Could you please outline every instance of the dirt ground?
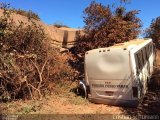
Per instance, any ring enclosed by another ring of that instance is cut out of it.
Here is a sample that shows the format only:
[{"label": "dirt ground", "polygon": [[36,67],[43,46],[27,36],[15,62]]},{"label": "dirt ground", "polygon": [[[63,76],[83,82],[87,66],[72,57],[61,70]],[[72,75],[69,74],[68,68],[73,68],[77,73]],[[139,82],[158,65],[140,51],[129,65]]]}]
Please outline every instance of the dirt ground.
[{"label": "dirt ground", "polygon": [[16,114],[29,114],[27,113],[36,114],[125,114],[129,115],[146,114],[156,114],[160,113],[160,91],[158,88],[153,90],[151,86],[150,89],[146,96],[145,97],[142,104],[137,108],[130,108],[114,106],[100,104],[96,104],[92,103],[87,100],[86,100],[80,96],[77,96],[72,89],[72,88],[76,86],[76,84],[72,83],[74,84],[70,86],[72,87],[65,88],[61,88],[66,90],[64,90],[64,93],[60,94],[54,94],[50,96],[45,96],[47,97],[40,101],[36,100],[26,100],[28,101],[21,100],[5,103],[1,103],[0,105],[0,109],[1,113]]},{"label": "dirt ground", "polygon": [[2,113],[17,114],[26,114],[30,113],[35,114],[106,114],[104,113],[110,114],[114,114],[115,112],[118,114],[124,113],[123,112],[121,107],[111,106],[101,104],[97,104],[91,103],[80,96],[77,96],[73,90],[71,89],[76,87],[76,85],[74,82],[71,86],[73,87],[63,88],[62,88],[64,92],[61,95],[61,93],[50,95],[52,96],[47,96],[47,97],[40,101],[36,100],[29,100],[25,101],[21,100],[5,103],[1,103],[0,105],[0,109]]}]

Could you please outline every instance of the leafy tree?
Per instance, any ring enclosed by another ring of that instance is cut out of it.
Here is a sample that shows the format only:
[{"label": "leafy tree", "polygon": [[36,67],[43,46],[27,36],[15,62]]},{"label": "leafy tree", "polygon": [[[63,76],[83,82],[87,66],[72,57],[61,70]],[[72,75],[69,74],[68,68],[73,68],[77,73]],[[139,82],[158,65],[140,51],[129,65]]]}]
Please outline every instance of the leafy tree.
[{"label": "leafy tree", "polygon": [[84,11],[84,19],[85,25],[84,30],[86,34],[83,36],[77,36],[76,51],[83,53],[88,50],[100,47],[107,47],[117,43],[128,41],[135,38],[139,35],[141,26],[141,21],[136,15],[140,12],[136,10],[128,11],[126,11],[126,8],[121,5],[115,8],[114,8],[109,5],[105,6],[100,3],[96,3],[94,0]]},{"label": "leafy tree", "polygon": [[152,38],[154,43],[155,43],[156,48],[160,49],[160,16],[158,17],[157,18],[152,20],[150,27],[146,30],[145,35],[147,37],[148,37]]},{"label": "leafy tree", "polygon": [[116,7],[112,7],[109,5],[105,6],[100,3],[96,3],[94,0],[84,11],[84,21],[85,25],[84,30],[85,34],[84,35],[80,34],[81,32],[77,35],[77,42],[75,43],[75,47],[70,50],[72,51],[74,58],[74,60],[71,65],[75,68],[76,68],[79,74],[79,79],[85,78],[84,77],[84,53],[89,50],[96,48],[103,47],[107,47],[117,43],[128,41],[137,37],[140,32],[141,24],[141,20],[135,15],[137,15],[139,11],[135,10],[130,11],[126,11],[125,6],[130,0],[121,0],[119,5]]}]

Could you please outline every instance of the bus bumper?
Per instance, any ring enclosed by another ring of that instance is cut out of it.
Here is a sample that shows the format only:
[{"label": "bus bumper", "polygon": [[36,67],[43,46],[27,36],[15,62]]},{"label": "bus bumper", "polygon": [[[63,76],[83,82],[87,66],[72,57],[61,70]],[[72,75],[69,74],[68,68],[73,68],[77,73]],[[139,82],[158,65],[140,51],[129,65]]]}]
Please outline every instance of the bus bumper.
[{"label": "bus bumper", "polygon": [[108,99],[104,98],[106,99],[102,98],[95,98],[89,97],[89,101],[95,103],[103,104],[110,105],[120,106],[127,107],[138,107],[139,103],[139,101],[137,100],[120,100],[112,99]]}]

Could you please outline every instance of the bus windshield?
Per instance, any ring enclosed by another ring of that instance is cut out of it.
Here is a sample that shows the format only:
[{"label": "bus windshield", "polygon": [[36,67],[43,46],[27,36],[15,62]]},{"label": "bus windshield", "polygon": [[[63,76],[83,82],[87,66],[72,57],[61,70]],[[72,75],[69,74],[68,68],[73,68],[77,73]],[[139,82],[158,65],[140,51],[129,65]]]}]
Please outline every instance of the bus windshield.
[{"label": "bus windshield", "polygon": [[93,55],[87,55],[85,58],[85,62],[86,68],[85,68],[87,76],[90,78],[88,79],[97,80],[107,80],[107,79],[111,80],[124,79],[128,79],[129,75],[130,77],[131,72],[129,64],[129,53],[127,50],[126,52],[119,50],[121,51],[112,51],[104,53],[90,53]]}]

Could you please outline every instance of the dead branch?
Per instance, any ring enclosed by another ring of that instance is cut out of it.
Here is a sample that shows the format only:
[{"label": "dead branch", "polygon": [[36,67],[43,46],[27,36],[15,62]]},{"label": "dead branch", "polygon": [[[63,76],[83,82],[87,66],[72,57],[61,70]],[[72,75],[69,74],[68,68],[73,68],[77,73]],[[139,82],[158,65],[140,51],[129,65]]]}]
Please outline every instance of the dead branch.
[{"label": "dead branch", "polygon": [[31,98],[33,101],[33,96],[31,90],[29,86],[31,85],[28,84],[27,75],[25,80],[27,87],[28,87]]},{"label": "dead branch", "polygon": [[48,61],[48,58],[47,58],[44,63],[41,69],[40,71],[40,69],[36,63],[31,60],[31,61],[36,69],[38,73],[39,79],[40,80],[37,88],[36,88],[33,86],[29,84],[27,85],[29,85],[34,89],[38,91],[40,98],[41,100],[42,98],[42,97],[40,89],[41,85],[43,81],[42,75],[44,71],[44,69]]}]

